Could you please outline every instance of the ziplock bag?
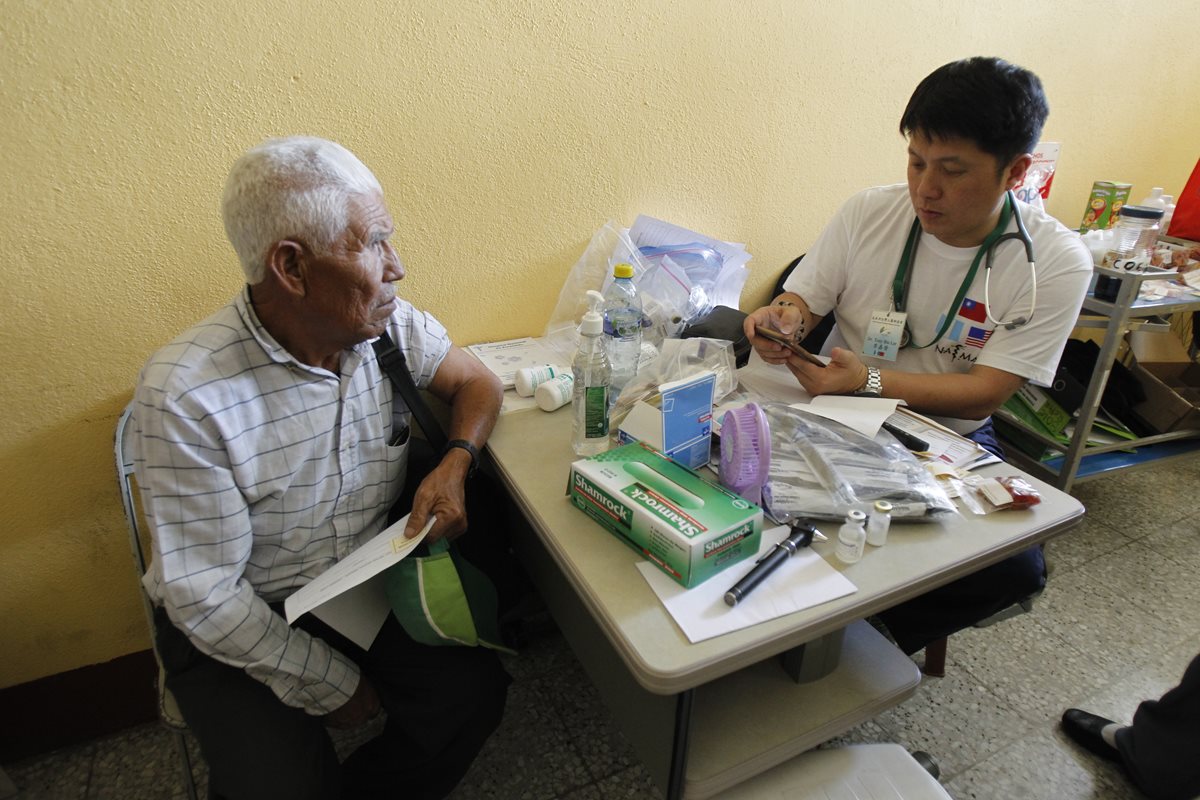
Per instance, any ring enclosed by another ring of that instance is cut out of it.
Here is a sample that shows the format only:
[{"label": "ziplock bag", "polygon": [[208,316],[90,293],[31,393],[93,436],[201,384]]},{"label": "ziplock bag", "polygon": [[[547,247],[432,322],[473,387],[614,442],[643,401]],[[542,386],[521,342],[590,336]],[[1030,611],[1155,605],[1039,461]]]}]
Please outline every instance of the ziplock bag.
[{"label": "ziplock bag", "polygon": [[802,516],[842,520],[850,509],[868,507],[879,499],[891,502],[893,520],[929,520],[957,512],[956,507],[936,480],[912,454],[890,434],[882,430],[872,439],[841,423],[779,403],[763,404],[771,434],[771,460],[768,480],[764,488],[764,508],[773,520],[782,523]]}]

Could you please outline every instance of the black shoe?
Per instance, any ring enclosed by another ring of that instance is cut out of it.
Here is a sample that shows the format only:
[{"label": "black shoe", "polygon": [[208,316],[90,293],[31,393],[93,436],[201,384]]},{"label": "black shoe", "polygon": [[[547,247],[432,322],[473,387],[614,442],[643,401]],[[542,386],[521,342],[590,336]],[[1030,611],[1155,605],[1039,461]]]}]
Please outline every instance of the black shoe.
[{"label": "black shoe", "polygon": [[1103,738],[1101,732],[1104,727],[1113,723],[1113,721],[1079,709],[1071,708],[1064,712],[1061,723],[1064,733],[1075,742],[1095,755],[1120,764],[1121,758],[1119,750],[1107,743]]}]

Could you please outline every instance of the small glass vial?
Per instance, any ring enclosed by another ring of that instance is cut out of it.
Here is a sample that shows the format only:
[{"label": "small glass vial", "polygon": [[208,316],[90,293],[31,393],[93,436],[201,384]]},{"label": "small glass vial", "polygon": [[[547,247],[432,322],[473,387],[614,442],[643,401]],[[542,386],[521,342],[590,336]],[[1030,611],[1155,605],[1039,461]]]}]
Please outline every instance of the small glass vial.
[{"label": "small glass vial", "polygon": [[892,504],[885,500],[880,500],[875,503],[867,524],[866,538],[867,544],[878,547],[885,544],[889,530],[891,520]]},{"label": "small glass vial", "polygon": [[866,533],[864,526],[866,514],[859,510],[855,509],[848,512],[845,521],[839,530],[835,552],[835,556],[842,562],[846,564],[854,564],[862,558],[865,549]]}]

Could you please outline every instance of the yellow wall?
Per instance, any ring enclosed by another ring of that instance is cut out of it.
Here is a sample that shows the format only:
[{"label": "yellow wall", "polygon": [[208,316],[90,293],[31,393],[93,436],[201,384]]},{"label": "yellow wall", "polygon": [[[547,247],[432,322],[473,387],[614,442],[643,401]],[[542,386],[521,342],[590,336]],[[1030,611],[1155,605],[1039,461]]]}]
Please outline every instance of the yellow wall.
[{"label": "yellow wall", "polygon": [[227,167],[239,152],[269,135],[305,132],[339,140],[360,155],[382,180],[399,227],[398,244],[410,271],[401,293],[439,315],[460,343],[540,333],[563,279],[594,230],[609,218],[628,225],[640,211],[748,246],[755,259],[743,306],[759,304],[784,263],[807,248],[833,209],[857,187],[903,179],[904,159],[897,119],[916,81],[943,62],[974,54],[1000,55],[1034,69],[1045,82],[1053,107],[1045,138],[1064,143],[1049,210],[1076,225],[1093,179],[1130,180],[1138,197],[1157,184],[1177,195],[1198,155],[1200,53],[1185,34],[1197,24],[1194,0],[1128,3],[932,0],[823,2],[792,0],[567,1],[351,0],[325,15],[314,2],[0,0],[0,202],[2,362],[0,457],[4,514],[0,542],[0,687],[145,649],[147,644],[110,462],[112,427],[148,352],[225,301],[239,286],[239,272],[218,220],[218,196]]}]

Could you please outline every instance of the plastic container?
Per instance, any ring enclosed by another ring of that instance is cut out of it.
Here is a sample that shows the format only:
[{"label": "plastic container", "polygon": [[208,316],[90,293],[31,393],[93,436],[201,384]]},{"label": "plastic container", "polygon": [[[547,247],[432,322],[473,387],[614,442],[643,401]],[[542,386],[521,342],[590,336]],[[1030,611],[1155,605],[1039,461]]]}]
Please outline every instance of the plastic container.
[{"label": "plastic container", "polygon": [[1171,195],[1164,195],[1166,203],[1163,217],[1160,223],[1160,235],[1169,235],[1169,229],[1171,221],[1176,206],[1174,199]]},{"label": "plastic container", "polygon": [[580,327],[580,344],[573,363],[573,421],[572,444],[575,454],[582,456],[596,455],[608,449],[608,413],[611,372],[604,336],[604,321],[598,309],[604,298],[599,292],[590,289],[587,293],[592,306],[583,316]]},{"label": "plastic container", "polygon": [[892,505],[889,501],[880,500],[875,502],[867,524],[866,537],[867,544],[878,547],[885,544],[890,529]]},{"label": "plastic container", "polygon": [[614,403],[621,390],[636,374],[641,354],[643,312],[642,303],[632,279],[634,273],[632,265],[624,262],[614,266],[614,280],[605,292],[603,306],[604,330],[608,346],[608,355],[612,371],[612,396],[609,401]]},{"label": "plastic container", "polygon": [[572,400],[574,383],[574,377],[572,373],[562,373],[551,379],[538,384],[533,395],[536,403],[542,410],[548,412],[556,410]]},{"label": "plastic container", "polygon": [[536,387],[540,384],[553,378],[568,372],[561,367],[550,365],[543,365],[534,367],[528,367],[517,370],[514,377],[514,383],[517,394],[522,397],[529,397],[534,396]]},{"label": "plastic container", "polygon": [[[1112,248],[1104,257],[1101,265],[1130,272],[1139,272],[1148,269],[1159,231],[1159,223],[1164,213],[1162,209],[1131,205],[1126,205],[1120,209],[1118,221],[1114,227]],[[1096,281],[1094,294],[1097,299],[1114,302],[1117,297],[1121,283],[1120,279],[1101,274]]]},{"label": "plastic container", "polygon": [[1164,191],[1162,187],[1154,187],[1150,195],[1139,202],[1136,206],[1147,208],[1152,208],[1166,211],[1165,210],[1168,201],[1164,195]]},{"label": "plastic container", "polygon": [[861,560],[865,549],[867,535],[864,526],[866,514],[859,510],[855,509],[848,512],[844,523],[839,529],[835,554],[838,560],[846,564],[852,564]]}]

